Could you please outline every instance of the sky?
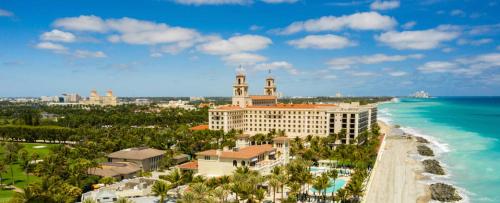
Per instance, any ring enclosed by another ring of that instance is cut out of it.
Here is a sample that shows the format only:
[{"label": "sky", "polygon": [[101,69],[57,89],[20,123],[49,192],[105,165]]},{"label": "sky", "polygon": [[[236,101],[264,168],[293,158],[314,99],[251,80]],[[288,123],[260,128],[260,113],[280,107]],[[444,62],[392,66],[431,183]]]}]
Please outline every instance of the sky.
[{"label": "sky", "polygon": [[270,73],[276,78],[277,90],[286,96],[334,96],[337,92],[350,96],[403,96],[419,90],[424,90],[435,96],[471,96],[500,95],[500,0],[416,0],[412,1],[384,0],[193,0],[120,0],[24,1],[0,0],[0,97],[56,95],[73,91],[86,97],[93,88],[102,94],[110,88],[118,96],[231,96],[235,73],[242,70],[247,74],[251,94],[263,94],[264,78]]}]

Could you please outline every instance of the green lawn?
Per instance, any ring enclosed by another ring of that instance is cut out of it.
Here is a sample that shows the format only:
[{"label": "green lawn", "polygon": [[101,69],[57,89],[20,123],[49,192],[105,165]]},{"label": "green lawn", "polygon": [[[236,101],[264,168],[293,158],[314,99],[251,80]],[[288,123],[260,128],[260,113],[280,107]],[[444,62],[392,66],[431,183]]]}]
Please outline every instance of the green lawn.
[{"label": "green lawn", "polygon": [[[19,143],[30,153],[28,154],[37,153],[42,158],[49,153],[49,147],[54,144],[29,143]],[[27,179],[26,175],[22,169],[17,163],[13,165],[14,182],[16,187],[21,188],[25,187],[27,183],[26,181]],[[14,193],[13,191],[5,190],[0,190],[0,203],[6,202],[11,198]],[[7,172],[1,174],[3,178],[3,184],[11,184],[12,180],[11,171],[10,166],[7,166]],[[29,178],[29,182],[35,182],[40,180],[40,178],[36,176],[30,175]],[[0,157],[3,157],[4,150],[2,146],[0,146]],[[46,147],[40,148],[36,146],[44,146]]]}]

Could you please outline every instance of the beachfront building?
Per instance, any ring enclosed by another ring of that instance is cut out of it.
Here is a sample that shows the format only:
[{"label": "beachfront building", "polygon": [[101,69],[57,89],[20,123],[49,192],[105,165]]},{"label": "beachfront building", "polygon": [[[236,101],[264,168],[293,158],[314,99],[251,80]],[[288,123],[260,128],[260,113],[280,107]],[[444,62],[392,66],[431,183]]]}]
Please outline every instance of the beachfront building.
[{"label": "beachfront building", "polygon": [[375,105],[361,105],[357,103],[323,104],[283,104],[277,103],[276,90],[276,85],[273,77],[266,77],[266,84],[264,89],[265,95],[249,96],[248,91],[248,87],[245,74],[239,72],[236,77],[236,81],[233,87],[233,92],[232,105],[222,106],[209,110],[209,129],[214,130],[222,130],[226,132],[233,130],[243,131],[243,134],[254,135],[260,133],[264,134],[274,130],[284,131],[289,137],[304,137],[311,135],[325,136],[345,130],[346,136],[339,139],[339,144],[353,143],[353,140],[362,132],[370,128],[376,121],[377,113],[377,109]]},{"label": "beachfront building", "polygon": [[107,155],[108,159],[108,162],[131,162],[136,164],[141,170],[146,171],[150,171],[157,170],[159,166],[160,161],[163,157],[165,153],[164,151],[146,147],[140,147],[136,148],[130,148],[111,153]]},{"label": "beachfront building", "polygon": [[275,138],[273,144],[251,145],[248,135],[240,135],[235,148],[231,149],[226,148],[221,150],[208,150],[197,153],[197,169],[198,175],[202,175],[208,177],[214,177],[228,175],[232,174],[238,167],[247,167],[251,170],[257,171],[261,174],[269,174],[275,166],[283,165],[287,163],[289,158],[289,139],[285,137],[281,137]]}]

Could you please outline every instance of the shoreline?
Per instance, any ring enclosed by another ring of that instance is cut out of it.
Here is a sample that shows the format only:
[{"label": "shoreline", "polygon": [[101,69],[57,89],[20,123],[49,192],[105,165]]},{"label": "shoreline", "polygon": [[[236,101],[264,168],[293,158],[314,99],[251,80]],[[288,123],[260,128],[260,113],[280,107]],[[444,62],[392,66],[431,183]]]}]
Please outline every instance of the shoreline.
[{"label": "shoreline", "polygon": [[380,148],[376,163],[371,173],[363,201],[368,203],[377,202],[395,202],[414,202],[423,203],[430,202],[431,197],[430,186],[424,182],[431,179],[424,174],[423,164],[415,158],[418,143],[414,137],[395,135],[390,134],[393,127],[382,121],[378,121],[381,131],[385,135]]}]

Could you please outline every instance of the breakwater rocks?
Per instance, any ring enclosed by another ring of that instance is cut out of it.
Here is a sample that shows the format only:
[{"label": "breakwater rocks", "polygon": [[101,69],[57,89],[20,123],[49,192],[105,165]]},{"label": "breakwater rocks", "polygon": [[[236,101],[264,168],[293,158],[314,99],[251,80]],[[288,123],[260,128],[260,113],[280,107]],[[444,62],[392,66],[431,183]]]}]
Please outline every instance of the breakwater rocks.
[{"label": "breakwater rocks", "polygon": [[456,189],[453,186],[442,183],[436,183],[430,185],[431,194],[431,198],[434,200],[445,202],[453,202],[461,200],[462,198],[458,193]]},{"label": "breakwater rocks", "polygon": [[418,147],[417,145],[417,150],[420,155],[425,156],[434,156],[433,150],[431,149],[427,146],[423,145],[419,145]]},{"label": "breakwater rocks", "polygon": [[425,172],[438,175],[445,175],[445,172],[438,161],[437,160],[429,159],[428,160],[424,160],[422,163],[424,167]]}]

